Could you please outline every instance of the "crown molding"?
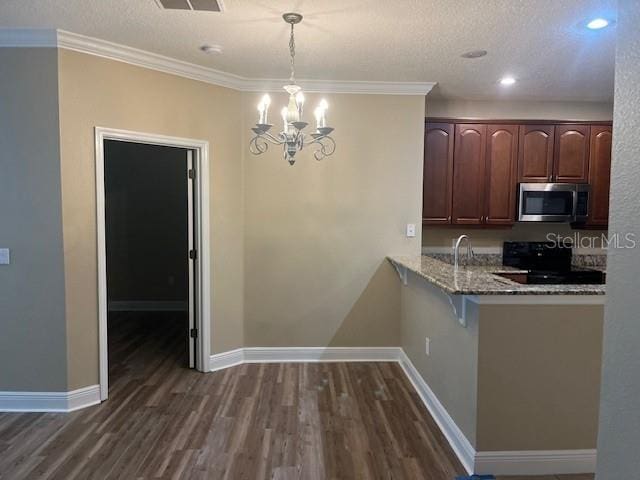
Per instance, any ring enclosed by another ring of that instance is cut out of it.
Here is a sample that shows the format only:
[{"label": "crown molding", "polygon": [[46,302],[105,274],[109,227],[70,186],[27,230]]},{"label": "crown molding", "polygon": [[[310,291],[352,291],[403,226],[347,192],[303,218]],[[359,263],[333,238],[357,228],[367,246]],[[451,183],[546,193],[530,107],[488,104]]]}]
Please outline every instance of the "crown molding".
[{"label": "crown molding", "polygon": [[119,61],[133,65],[225,87],[235,89],[246,80],[242,77],[206,67],[175,59],[154,53],[119,44],[62,30],[57,30],[57,47]]},{"label": "crown molding", "polygon": [[[288,79],[264,79],[243,77],[207,67],[186,62],[151,52],[63,30],[45,29],[0,29],[0,47],[56,47],[101,57],[228,88],[248,92],[281,92]],[[397,95],[426,95],[435,86],[435,82],[402,82],[311,80],[298,80],[299,85],[308,93],[378,94]]]},{"label": "crown molding", "polygon": [[[395,82],[373,81],[315,80],[298,79],[296,83],[300,85],[306,93],[334,93],[357,94],[376,94],[399,95],[427,95],[436,84],[435,82]],[[288,79],[244,79],[244,85],[240,89],[244,91],[265,92],[282,92],[282,86],[288,83]]]}]

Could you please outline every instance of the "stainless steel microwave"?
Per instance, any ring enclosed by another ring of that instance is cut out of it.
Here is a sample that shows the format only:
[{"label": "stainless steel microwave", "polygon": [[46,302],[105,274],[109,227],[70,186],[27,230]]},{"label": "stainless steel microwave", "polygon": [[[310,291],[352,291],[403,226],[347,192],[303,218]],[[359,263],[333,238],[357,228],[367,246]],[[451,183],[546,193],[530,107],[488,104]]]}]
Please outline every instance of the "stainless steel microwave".
[{"label": "stainless steel microwave", "polygon": [[582,222],[587,220],[588,212],[590,186],[585,184],[561,183],[520,183],[518,199],[518,221],[525,222]]}]

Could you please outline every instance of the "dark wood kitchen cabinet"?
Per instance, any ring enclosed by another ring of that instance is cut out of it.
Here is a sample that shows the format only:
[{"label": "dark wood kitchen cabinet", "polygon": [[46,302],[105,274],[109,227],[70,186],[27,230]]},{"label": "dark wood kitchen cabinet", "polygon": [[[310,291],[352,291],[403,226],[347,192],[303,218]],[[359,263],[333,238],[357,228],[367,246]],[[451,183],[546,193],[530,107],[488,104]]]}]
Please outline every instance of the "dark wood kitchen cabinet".
[{"label": "dark wood kitchen cabinet", "polygon": [[590,136],[590,125],[556,125],[555,130],[554,163],[552,181],[562,183],[588,183]]},{"label": "dark wood kitchen cabinet", "polygon": [[484,190],[485,166],[487,125],[481,124],[456,124],[455,129],[455,137],[453,183],[452,224],[477,225],[484,223]]},{"label": "dark wood kitchen cabinet", "polygon": [[427,123],[425,130],[423,185],[423,224],[451,224],[454,140],[454,125],[442,123]]},{"label": "dark wood kitchen cabinet", "polygon": [[518,182],[551,182],[553,174],[554,153],[554,143],[555,125],[522,125],[520,129],[519,140],[518,163]]},{"label": "dark wood kitchen cabinet", "polygon": [[604,227],[608,226],[609,208],[610,176],[611,168],[612,127],[604,125],[592,125],[590,135],[589,166],[589,172],[588,177],[591,188],[588,219],[587,226],[598,227]]},{"label": "dark wood kitchen cabinet", "polygon": [[520,130],[518,161],[518,181],[534,183],[545,182],[573,183],[587,183],[589,166],[589,137],[590,125],[582,125],[560,124],[558,125],[521,125]]},{"label": "dark wood kitchen cabinet", "polygon": [[479,121],[443,118],[427,120],[425,129],[423,201],[423,223],[434,225],[462,225],[482,227],[510,227],[516,222],[518,182],[550,182],[589,183],[591,188],[587,223],[575,224],[575,228],[605,228],[608,223],[609,191],[612,131],[609,122],[585,122],[494,120]]},{"label": "dark wood kitchen cabinet", "polygon": [[490,225],[511,225],[515,222],[517,183],[517,161],[519,125],[487,125],[486,155],[486,175],[484,216],[484,223]]}]

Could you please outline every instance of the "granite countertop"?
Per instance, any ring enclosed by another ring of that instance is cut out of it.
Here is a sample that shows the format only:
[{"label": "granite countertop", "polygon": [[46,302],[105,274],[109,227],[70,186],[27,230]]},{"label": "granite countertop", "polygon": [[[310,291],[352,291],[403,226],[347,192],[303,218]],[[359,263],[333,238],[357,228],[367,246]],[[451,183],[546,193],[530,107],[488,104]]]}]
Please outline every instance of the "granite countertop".
[{"label": "granite countertop", "polygon": [[500,273],[527,273],[525,271],[496,264],[461,266],[456,270],[452,264],[428,255],[398,256],[391,256],[386,257],[391,263],[409,270],[450,294],[475,295],[602,295],[606,293],[605,285],[533,285],[521,284],[495,274]]}]

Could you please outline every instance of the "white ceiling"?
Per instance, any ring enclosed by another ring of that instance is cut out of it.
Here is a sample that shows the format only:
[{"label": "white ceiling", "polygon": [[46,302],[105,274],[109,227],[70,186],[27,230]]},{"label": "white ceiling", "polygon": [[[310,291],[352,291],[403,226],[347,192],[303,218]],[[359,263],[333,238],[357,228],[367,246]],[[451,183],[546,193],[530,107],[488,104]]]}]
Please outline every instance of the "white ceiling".
[{"label": "white ceiling", "polygon": [[[579,25],[593,16],[616,17],[616,0],[388,0],[384,2],[377,0],[225,0],[226,11],[221,13],[161,10],[154,0],[0,0],[0,27],[20,28],[27,27],[57,28],[130,46],[246,77],[257,78],[286,78],[288,74],[288,26],[280,19],[283,12],[298,11],[306,17],[296,29],[298,78],[323,80],[357,80],[403,82],[439,82],[435,95],[451,98],[487,99],[611,101],[613,94],[615,26],[593,32]],[[223,45],[223,53],[209,57],[198,49],[206,43]],[[459,55],[473,49],[486,49],[489,55],[479,59],[463,59]],[[507,89],[496,82],[505,73],[518,78],[517,84]]]}]

